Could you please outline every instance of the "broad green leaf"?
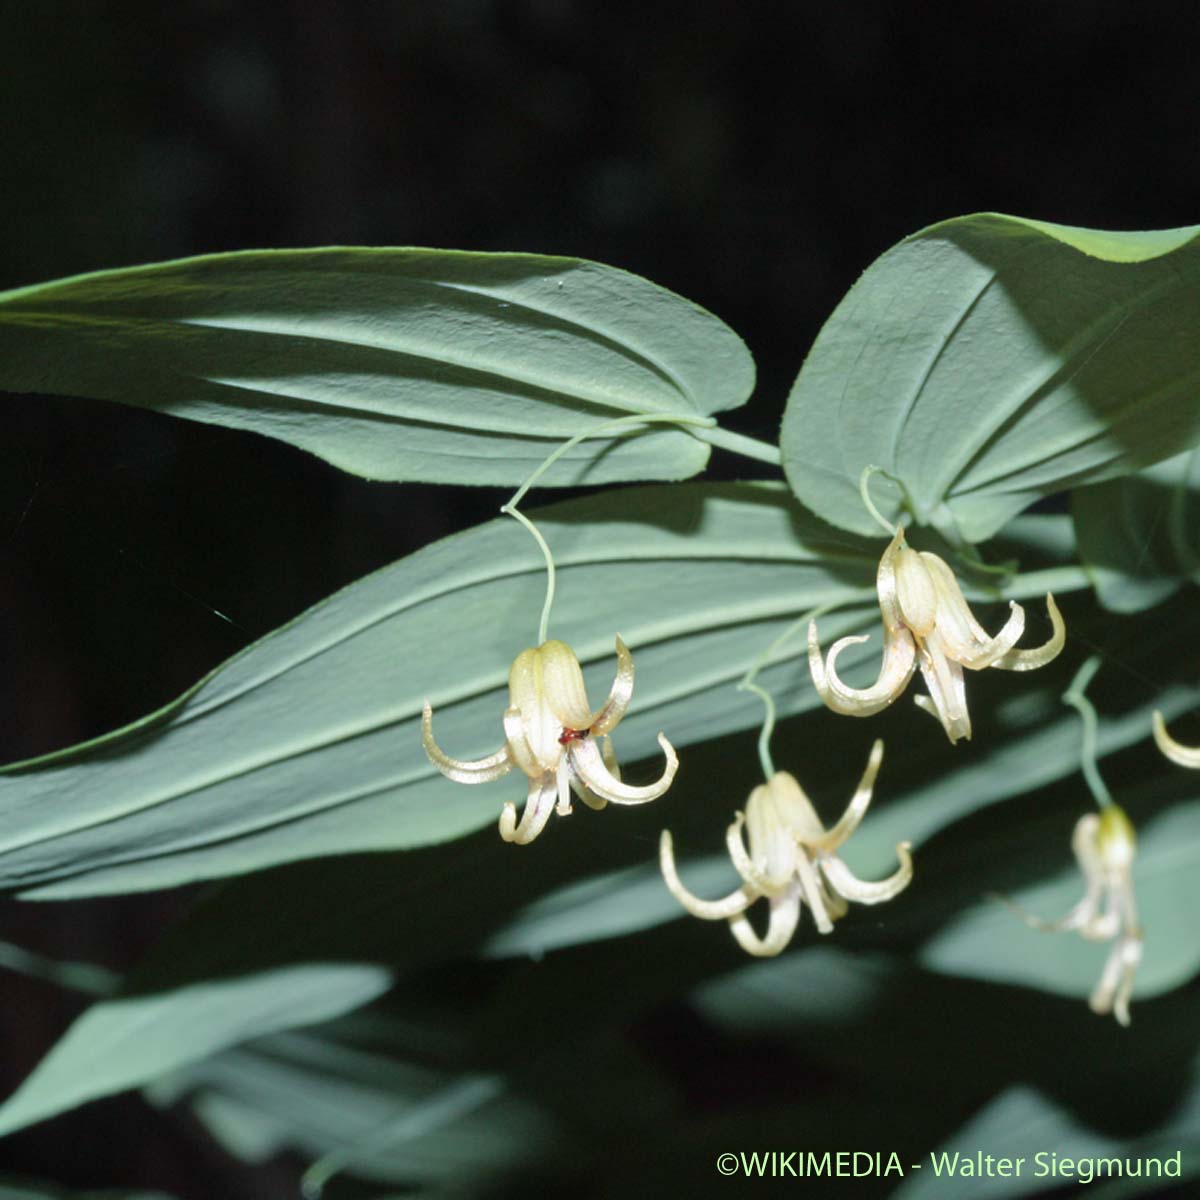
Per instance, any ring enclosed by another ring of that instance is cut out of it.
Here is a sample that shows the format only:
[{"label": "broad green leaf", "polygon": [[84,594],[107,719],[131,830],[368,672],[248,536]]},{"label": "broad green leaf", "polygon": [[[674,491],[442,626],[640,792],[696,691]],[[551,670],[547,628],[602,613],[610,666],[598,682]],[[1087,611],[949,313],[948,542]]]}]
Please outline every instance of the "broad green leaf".
[{"label": "broad green leaf", "polygon": [[[317,855],[417,846],[452,838],[495,819],[505,799],[525,798],[520,777],[475,787],[451,784],[428,763],[418,736],[422,700],[431,699],[436,737],[448,753],[464,758],[492,752],[501,744],[509,665],[534,638],[545,584],[541,557],[527,534],[512,520],[497,520],[427,548],[350,586],[232,659],[172,705],[123,730],[70,750],[9,768],[0,777],[0,887],[48,898],[163,887]],[[834,542],[828,529],[801,515],[783,489],[764,485],[683,485],[668,489],[637,489],[557,506],[537,515],[559,562],[558,600],[550,633],[569,642],[585,664],[590,693],[597,698],[611,685],[615,634],[631,645],[638,675],[630,715],[616,732],[614,745],[625,764],[659,753],[654,738],[660,729],[680,747],[761,721],[760,701],[731,686],[792,619],[813,605],[861,598],[866,606],[830,615],[821,625],[828,638],[879,617],[872,586],[878,547],[853,540]],[[796,639],[783,662],[763,675],[786,715],[817,703]],[[879,654],[870,643],[845,659],[849,667]],[[587,813],[575,821],[621,820],[622,812]]]},{"label": "broad green leaf", "polygon": [[[1150,997],[1178,986],[1200,973],[1200,943],[1195,935],[1195,918],[1200,909],[1200,804],[1193,800],[1139,824],[1137,853],[1133,873],[1136,902],[1145,937],[1144,954],[1136,976],[1133,1010],[1135,1021],[1138,997]],[[920,960],[927,966],[945,972],[1031,986],[1065,995],[1085,997],[1092,993],[1111,945],[1088,942],[1073,933],[1050,934],[1030,929],[998,901],[982,901],[948,924],[923,947]],[[1065,915],[1084,893],[1082,876],[1064,839],[1058,851],[1063,866],[1050,880],[1017,890],[1012,898],[1027,911],[1049,921]],[[1007,845],[995,847],[997,856],[1012,863],[1022,853],[1020,829],[1015,829]],[[1036,828],[1024,839],[1026,855],[1044,850],[1044,838]],[[980,871],[980,890],[990,886],[984,871]]]},{"label": "broad green leaf", "polygon": [[371,1001],[391,985],[391,973],[384,968],[358,964],[312,963],[231,978],[203,981],[172,989],[158,990],[153,979],[135,976],[123,992],[94,1004],[79,1018],[34,1071],[0,1107],[0,1134],[5,1134],[97,1098],[140,1085],[186,1063],[198,1061],[225,1048],[273,1031],[323,1021]]},{"label": "broad green leaf", "polygon": [[1099,600],[1107,609],[1121,613],[1140,611],[1163,601],[1187,581],[1200,582],[1200,451],[1189,451],[1130,476],[1072,491],[1071,506],[1081,557],[1091,573]]},{"label": "broad green leaf", "polygon": [[[978,541],[988,537],[1033,499],[1079,484],[1117,477],[1200,444],[1200,346],[1193,334],[1200,315],[1200,248],[1194,228],[1143,233],[1115,233],[1058,226],[995,214],[977,214],[939,223],[900,242],[869,267],[826,323],[798,375],[784,416],[781,445],[788,481],[805,506],[837,526],[866,534],[876,529],[858,494],[860,472],[874,463],[902,481],[914,519]],[[884,513],[899,520],[903,508],[898,487],[875,475],[871,494]]]},{"label": "broad green leaf", "polygon": [[[324,248],[220,254],[78,276],[0,294],[0,389],[112,399],[284,440],[369,479],[519,485],[561,442],[608,419],[635,414],[700,416],[743,404],[753,387],[754,364],[740,339],[710,313],[650,282],[615,268],[572,258],[409,249]],[[551,468],[541,482],[553,485],[682,478],[704,469],[709,447],[684,431],[665,429],[633,436],[624,431],[581,443]]]},{"label": "broad green leaf", "polygon": [[[417,1184],[475,1183],[542,1155],[558,1133],[553,1121],[499,1075],[483,1072],[453,1072],[400,1059],[316,1032],[279,1034],[199,1063],[177,1077],[166,1077],[151,1093],[164,1103],[186,1092],[196,1092],[197,1111],[227,1148],[254,1161],[255,1149],[268,1152],[287,1146],[318,1162],[307,1176],[314,1185],[341,1171],[377,1181]],[[246,1127],[232,1126],[239,1119],[247,1122],[253,1141],[247,1142]]]}]

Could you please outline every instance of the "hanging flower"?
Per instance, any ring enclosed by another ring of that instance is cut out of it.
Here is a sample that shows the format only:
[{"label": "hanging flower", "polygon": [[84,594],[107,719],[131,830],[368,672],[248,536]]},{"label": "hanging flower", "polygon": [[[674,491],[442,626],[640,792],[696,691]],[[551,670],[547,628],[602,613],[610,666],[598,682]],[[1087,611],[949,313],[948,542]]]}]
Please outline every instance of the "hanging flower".
[{"label": "hanging flower", "polygon": [[519,823],[513,802],[505,803],[498,825],[503,840],[525,844],[537,838],[555,808],[559,815],[570,815],[572,790],[592,808],[601,809],[607,803],[640,804],[660,797],[669,787],[679,766],[675,750],[661,733],[657,737],[668,763],[658,783],[643,787],[624,785],[607,735],[623,719],[633,690],[634,667],[630,651],[616,636],[617,674],[607,701],[599,711],[590,711],[580,664],[573,651],[562,641],[549,640],[516,656],[509,674],[510,704],[503,716],[506,743],[494,754],[475,761],[452,759],[437,746],[432,733],[432,709],[427,701],[423,707],[422,742],[430,761],[451,781],[470,784],[488,782],[507,774],[515,765],[530,779],[525,805]]},{"label": "hanging flower", "polygon": [[1017,671],[1031,670],[1051,662],[1061,651],[1065,641],[1065,624],[1051,594],[1045,599],[1054,632],[1042,647],[1024,650],[1012,649],[1024,630],[1024,610],[1013,601],[1009,619],[996,637],[989,637],[974,617],[949,566],[935,554],[911,550],[900,527],[883,555],[877,573],[877,590],[884,628],[883,662],[876,684],[862,689],[847,686],[836,674],[835,661],[845,647],[869,640],[866,635],[844,637],[833,644],[824,662],[815,621],[809,624],[809,663],[815,687],[826,705],[838,713],[866,717],[885,709],[902,693],[918,665],[930,695],[914,697],[918,706],[939,718],[951,742],[972,737],[962,669],[980,670],[989,667]]},{"label": "hanging flower", "polygon": [[[708,902],[693,895],[683,885],[676,871],[671,834],[664,829],[660,844],[660,866],[668,889],[688,912],[705,920],[727,919],[734,936],[743,949],[754,956],[776,956],[787,946],[798,924],[802,904],[807,903],[820,933],[831,933],[834,921],[847,913],[849,900],[871,905],[891,899],[907,886],[913,876],[909,842],[897,845],[900,868],[884,882],[865,882],[856,878],[836,854],[858,826],[870,802],[874,781],[882,759],[883,742],[876,741],[856,793],[835,827],[824,829],[809,799],[791,774],[780,771],[752,791],[744,813],[738,812],[727,832],[727,845],[734,865],[744,883],[725,898]],[[745,913],[760,898],[769,899],[769,926],[763,939],[754,932]],[[743,825],[748,832],[749,848],[743,841]]]},{"label": "hanging flower", "polygon": [[1102,1015],[1112,1012],[1123,1027],[1130,1024],[1129,1004],[1136,970],[1142,955],[1143,935],[1137,916],[1131,876],[1137,837],[1128,816],[1115,804],[1107,804],[1098,815],[1092,812],[1080,818],[1074,829],[1072,847],[1084,877],[1085,895],[1061,920],[1047,922],[1033,916],[1010,901],[1006,901],[1030,927],[1049,932],[1077,930],[1086,940],[1114,941],[1100,979],[1089,1000],[1092,1011]]},{"label": "hanging flower", "polygon": [[1182,766],[1194,769],[1200,769],[1200,747],[1192,747],[1184,745],[1171,737],[1166,728],[1165,721],[1161,712],[1155,711],[1153,715],[1153,730],[1155,742],[1162,753],[1170,760]]}]

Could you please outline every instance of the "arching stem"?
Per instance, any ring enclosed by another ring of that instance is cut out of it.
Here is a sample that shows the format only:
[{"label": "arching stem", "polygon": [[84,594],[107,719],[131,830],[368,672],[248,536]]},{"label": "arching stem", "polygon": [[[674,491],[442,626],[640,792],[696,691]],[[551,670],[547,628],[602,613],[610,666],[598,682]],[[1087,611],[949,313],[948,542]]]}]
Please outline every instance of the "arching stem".
[{"label": "arching stem", "polygon": [[859,487],[862,502],[870,514],[891,537],[895,536],[897,527],[882,514],[870,497],[869,483],[872,475],[879,474],[890,480],[900,488],[906,505],[911,509],[911,502],[906,489],[900,480],[876,464],[870,464],[864,468],[860,476]]},{"label": "arching stem", "polygon": [[874,597],[874,591],[859,596],[855,595],[808,610],[789,625],[753,663],[737,686],[737,690],[751,692],[759,696],[764,704],[765,714],[758,741],[758,754],[765,778],[769,781],[775,773],[769,744],[774,730],[777,718],[776,706],[770,693],[755,682],[759,673],[771,664],[773,657],[794,634],[797,630],[830,611],[862,598]]},{"label": "arching stem", "polygon": [[520,522],[534,538],[543,555],[547,571],[546,593],[539,625],[538,644],[543,644],[547,640],[550,616],[556,592],[556,570],[552,554],[546,541],[533,522],[518,510],[517,506],[546,470],[579,443],[612,429],[633,424],[652,424],[661,423],[708,428],[716,424],[714,418],[693,416],[686,414],[633,414],[600,423],[568,439],[550,453],[501,508],[501,513],[511,516]]},{"label": "arching stem", "polygon": [[1062,698],[1064,703],[1073,707],[1080,713],[1083,723],[1083,736],[1081,752],[1081,769],[1093,797],[1100,809],[1113,804],[1112,798],[1098,771],[1096,753],[1097,727],[1098,722],[1095,708],[1085,695],[1086,689],[1101,665],[1100,655],[1093,655],[1080,667]]}]

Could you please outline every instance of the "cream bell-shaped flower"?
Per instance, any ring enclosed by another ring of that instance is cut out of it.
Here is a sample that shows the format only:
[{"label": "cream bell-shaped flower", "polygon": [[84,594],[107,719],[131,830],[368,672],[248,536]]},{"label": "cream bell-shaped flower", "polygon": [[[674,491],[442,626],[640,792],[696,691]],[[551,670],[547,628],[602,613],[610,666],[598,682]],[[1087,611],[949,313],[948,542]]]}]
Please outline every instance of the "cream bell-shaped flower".
[{"label": "cream bell-shaped flower", "polygon": [[1161,712],[1155,711],[1153,715],[1153,737],[1160,751],[1170,760],[1182,766],[1193,769],[1200,769],[1200,746],[1192,747],[1182,744],[1171,737],[1166,728],[1165,721]]},{"label": "cream bell-shaped flower", "polygon": [[1045,645],[1024,651],[1012,648],[1025,629],[1022,606],[1010,601],[1010,618],[996,636],[990,638],[974,617],[949,566],[936,554],[915,551],[906,544],[902,526],[882,555],[877,574],[877,590],[884,628],[883,662],[877,681],[868,688],[849,687],[836,674],[836,658],[848,646],[868,641],[868,635],[846,636],[835,642],[823,660],[815,621],[810,623],[808,643],[809,661],[814,684],[824,703],[835,712],[862,717],[873,715],[890,705],[903,692],[918,666],[930,695],[914,697],[917,705],[939,719],[951,742],[972,737],[962,669],[980,670],[989,667],[1017,671],[1033,670],[1054,660],[1065,644],[1065,625],[1052,595],[1045,597],[1053,631]]},{"label": "cream bell-shaped flower", "polygon": [[506,803],[499,819],[499,832],[505,841],[525,844],[535,839],[546,824],[553,809],[563,816],[572,813],[571,790],[593,809],[601,809],[609,802],[632,805],[652,801],[667,791],[679,766],[675,751],[662,733],[657,738],[668,763],[658,782],[642,787],[624,785],[607,735],[623,719],[633,691],[634,667],[630,652],[619,636],[615,637],[618,671],[605,705],[595,712],[590,709],[579,662],[569,645],[553,639],[519,653],[508,675],[510,703],[503,716],[506,743],[492,755],[473,761],[453,759],[440,749],[433,738],[431,705],[425,702],[422,723],[422,743],[431,762],[451,781],[470,784],[489,782],[518,767],[529,779],[526,803],[519,823],[513,802]]},{"label": "cream bell-shaped flower", "polygon": [[1129,1004],[1134,982],[1134,976],[1142,955],[1143,933],[1138,921],[1131,874],[1136,848],[1136,833],[1124,810],[1110,803],[1099,814],[1089,813],[1080,818],[1073,832],[1072,847],[1084,877],[1085,894],[1062,919],[1047,922],[1031,915],[1010,900],[1004,901],[1032,928],[1050,932],[1077,930],[1084,939],[1114,942],[1089,1003],[1093,1012],[1102,1015],[1112,1012],[1122,1027],[1130,1024]]},{"label": "cream bell-shaped flower", "polygon": [[[823,827],[808,797],[791,773],[780,771],[752,791],[744,813],[738,812],[726,835],[727,847],[743,884],[723,899],[708,901],[696,897],[683,886],[676,869],[671,834],[664,829],[660,843],[660,866],[669,891],[691,915],[710,920],[726,919],[738,944],[752,956],[774,956],[785,949],[797,926],[802,906],[807,902],[820,933],[831,933],[834,921],[848,912],[847,900],[872,905],[891,899],[907,886],[913,874],[909,842],[896,846],[900,869],[882,882],[865,882],[856,878],[835,852],[845,843],[858,826],[868,806],[883,753],[883,741],[876,741],[856,793],[839,821],[829,831]],[[769,900],[769,923],[765,937],[759,938],[750,925],[746,910],[760,898]],[[748,836],[748,850],[743,838],[743,826]]]}]

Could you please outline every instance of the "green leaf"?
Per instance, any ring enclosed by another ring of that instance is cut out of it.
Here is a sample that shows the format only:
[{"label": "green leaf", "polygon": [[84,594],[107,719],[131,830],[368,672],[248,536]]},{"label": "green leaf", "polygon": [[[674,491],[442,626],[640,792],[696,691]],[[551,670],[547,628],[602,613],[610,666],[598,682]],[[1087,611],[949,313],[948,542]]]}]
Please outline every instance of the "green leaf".
[{"label": "green leaf", "polygon": [[[939,223],[902,241],[870,266],[826,323],[796,380],[785,412],[781,445],[787,479],[805,506],[837,526],[863,533],[877,530],[858,496],[859,473],[872,463],[901,480],[915,520],[982,541],[1035,498],[1078,484],[1117,477],[1200,444],[1200,344],[1193,334],[1200,317],[1200,247],[1194,228],[1143,233],[1118,233],[1063,227],[995,214],[977,214]],[[903,510],[899,488],[876,475],[871,494],[884,513],[898,521]]]},{"label": "green leaf", "polygon": [[[165,710],[94,742],[7,769],[0,777],[0,887],[47,899],[163,887],[307,857],[416,846],[453,838],[496,819],[504,800],[525,798],[520,778],[470,788],[444,780],[426,759],[418,733],[423,698],[435,708],[434,733],[447,752],[462,758],[492,752],[501,742],[509,665],[535,633],[544,587],[543,561],[527,534],[512,520],[499,520],[440,542],[345,589],[237,656]],[[821,629],[831,637],[878,618],[872,583],[878,550],[855,540],[832,541],[829,529],[801,516],[783,488],[763,485],[684,485],[668,489],[635,489],[557,506],[537,515],[559,562],[559,593],[551,634],[569,642],[583,661],[591,695],[605,694],[612,678],[615,633],[631,645],[638,674],[631,711],[613,740],[623,763],[658,754],[655,738],[660,729],[681,746],[761,721],[760,701],[730,686],[794,617],[813,605],[866,597],[866,606],[825,617]],[[817,704],[796,641],[782,663],[763,674],[785,714]],[[845,656],[849,668],[879,653],[870,643]],[[623,813],[587,813],[575,821],[621,820]]]},{"label": "green leaf", "polygon": [[391,972],[373,965],[312,963],[225,979],[197,982],[171,989],[153,976],[135,976],[120,995],[95,1003],[74,1024],[0,1109],[0,1134],[6,1134],[91,1100],[142,1084],[184,1064],[203,1059],[227,1047],[273,1031],[325,1020],[369,1002],[391,985]]},{"label": "green leaf", "polygon": [[1200,582],[1200,472],[1200,452],[1189,451],[1130,476],[1072,491],[1071,508],[1081,556],[1089,570],[1100,602],[1111,611],[1127,614],[1159,604],[1187,581]]},{"label": "green leaf", "polygon": [[[166,1078],[152,1090],[164,1101],[175,1100],[182,1091],[195,1091],[198,1112],[228,1149],[241,1153],[290,1147],[322,1162],[308,1174],[314,1184],[343,1171],[376,1181],[420,1184],[479,1181],[542,1155],[557,1131],[546,1115],[494,1073],[449,1071],[386,1055],[325,1030],[277,1035],[198,1063],[176,1078]],[[240,1118],[249,1125],[254,1142],[247,1144],[245,1126],[232,1131],[231,1122]]]},{"label": "green leaf", "polygon": [[[710,313],[650,282],[615,268],[571,258],[408,249],[325,248],[220,254],[79,276],[0,294],[0,389],[84,396],[138,405],[193,420],[248,430],[292,443],[348,471],[373,479],[519,485],[562,441],[609,419],[634,414],[704,415],[743,404],[753,388],[754,364],[740,339]],[[704,469],[709,447],[679,429],[603,436],[575,447],[542,477],[542,484],[567,485],[634,479],[679,479]]]}]

